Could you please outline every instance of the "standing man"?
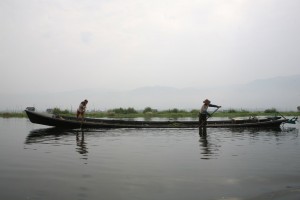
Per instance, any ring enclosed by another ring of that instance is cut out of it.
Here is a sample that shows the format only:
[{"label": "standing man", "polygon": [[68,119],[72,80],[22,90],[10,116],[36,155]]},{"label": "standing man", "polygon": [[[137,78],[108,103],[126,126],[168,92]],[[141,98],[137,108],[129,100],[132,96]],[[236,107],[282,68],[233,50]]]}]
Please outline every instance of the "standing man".
[{"label": "standing man", "polygon": [[199,115],[199,128],[203,127],[206,128],[207,122],[207,118],[211,116],[210,115],[207,111],[208,107],[214,107],[219,108],[222,106],[219,106],[211,104],[210,100],[206,99],[202,102],[204,103],[200,110]]},{"label": "standing man", "polygon": [[77,119],[78,119],[80,115],[83,121],[84,118],[84,114],[86,110],[86,106],[88,102],[89,101],[85,99],[83,102],[81,102],[77,110]]}]

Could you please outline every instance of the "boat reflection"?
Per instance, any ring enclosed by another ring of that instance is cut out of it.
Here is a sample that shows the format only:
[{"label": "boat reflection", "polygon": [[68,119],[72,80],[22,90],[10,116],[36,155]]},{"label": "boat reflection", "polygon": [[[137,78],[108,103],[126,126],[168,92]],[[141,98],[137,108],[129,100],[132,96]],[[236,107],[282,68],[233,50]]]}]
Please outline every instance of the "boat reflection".
[{"label": "boat reflection", "polygon": [[[244,129],[246,128],[236,129],[221,129],[199,128],[199,143],[201,158],[207,160],[213,159],[217,159],[220,155],[221,149],[222,148],[221,144],[233,144],[232,149],[240,146],[244,146],[246,140],[250,144],[260,141],[260,140],[274,142],[274,144],[279,145],[287,138],[292,139],[292,140],[297,138],[299,134],[299,129],[295,127],[282,127],[279,129],[260,129],[250,128]],[[232,155],[236,157],[236,154]]]},{"label": "boat reflection", "polygon": [[87,143],[85,137],[85,132],[87,131],[79,130],[69,130],[53,128],[48,128],[44,129],[37,129],[30,131],[30,132],[26,138],[25,143],[26,145],[41,144],[56,146],[64,146],[74,144],[76,140],[76,146],[75,150],[81,155],[81,159],[86,160],[87,160],[88,156],[88,150]]}]

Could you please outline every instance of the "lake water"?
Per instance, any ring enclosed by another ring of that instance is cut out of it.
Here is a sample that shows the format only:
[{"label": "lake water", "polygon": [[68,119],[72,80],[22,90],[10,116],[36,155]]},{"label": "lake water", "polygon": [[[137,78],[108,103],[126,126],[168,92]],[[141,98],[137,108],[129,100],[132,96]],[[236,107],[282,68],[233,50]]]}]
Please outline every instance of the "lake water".
[{"label": "lake water", "polygon": [[300,200],[300,150],[299,123],[295,125],[287,125],[279,131],[269,130],[255,130],[207,129],[207,137],[200,137],[197,129],[133,129],[78,131],[61,131],[30,123],[28,119],[0,119],[0,199],[23,199],[27,200],[36,199],[48,200],[59,199],[86,200],[97,200],[101,199],[110,200],[197,200],[201,199],[208,200]]}]

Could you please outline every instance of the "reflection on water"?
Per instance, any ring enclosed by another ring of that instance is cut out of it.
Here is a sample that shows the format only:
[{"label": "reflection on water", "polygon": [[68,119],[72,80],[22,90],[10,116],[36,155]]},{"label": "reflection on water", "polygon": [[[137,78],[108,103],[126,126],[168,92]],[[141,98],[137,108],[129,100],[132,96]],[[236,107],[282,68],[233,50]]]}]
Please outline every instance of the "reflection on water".
[{"label": "reflection on water", "polygon": [[293,187],[289,186],[281,190],[275,191],[270,192],[259,195],[252,198],[248,198],[247,200],[299,200],[300,196],[300,187],[298,186]]},{"label": "reflection on water", "polygon": [[[26,132],[25,147],[29,150],[24,153],[30,161],[24,163],[18,163],[19,168],[13,173],[19,173],[17,177],[32,178],[34,184],[28,196],[34,198],[33,194],[40,194],[41,189],[44,193],[40,199],[55,199],[56,190],[60,190],[59,195],[68,191],[67,199],[99,199],[100,195],[107,199],[140,199],[144,200],[157,199],[170,199],[174,200],[189,199],[225,199],[229,200],[264,199],[299,199],[300,191],[300,159],[299,152],[300,148],[299,129],[288,127],[279,130],[235,129],[154,129],[83,130],[36,129]],[[28,171],[34,172],[28,175]]]},{"label": "reflection on water", "polygon": [[[224,129],[215,129],[199,128],[199,142],[201,158],[205,160],[216,159],[218,158],[220,152],[221,145],[224,141],[225,138],[229,138],[233,141],[238,141],[239,143],[247,139],[248,142],[252,143],[263,138],[264,141],[271,141],[273,140],[277,142],[274,144],[280,145],[282,140],[287,139],[283,136],[289,136],[293,140],[298,137],[299,129],[292,127],[281,127],[283,128],[260,129],[252,128],[244,129],[246,128]],[[237,146],[245,146],[242,144],[237,144]],[[236,154],[231,155],[236,157]]]},{"label": "reflection on water", "polygon": [[56,146],[70,145],[72,142],[75,137],[76,139],[76,152],[77,152],[81,155],[81,159],[86,160],[88,159],[88,150],[87,143],[85,139],[85,131],[81,130],[66,130],[54,128],[48,128],[44,129],[37,129],[30,131],[25,141],[25,144],[29,145],[34,144],[44,144]]},{"label": "reflection on water", "polygon": [[[236,146],[246,146],[240,141],[247,141],[251,144],[257,140],[271,141],[272,140],[277,142],[274,144],[280,145],[282,140],[284,140],[286,135],[295,139],[299,136],[298,135],[299,129],[292,127],[285,127],[277,129],[247,129],[243,128],[239,129],[213,129],[199,128],[199,139],[198,139],[200,150],[200,158],[204,160],[217,159],[220,155],[220,150],[225,143],[227,139],[231,139],[231,143],[236,141],[240,143]],[[89,137],[95,137],[92,132],[104,132],[104,130],[66,130],[54,128],[47,128],[45,129],[37,129],[30,131],[26,139],[25,144],[44,144],[56,146],[68,145],[76,143],[75,149],[77,153],[81,155],[80,159],[88,161],[88,155],[89,151],[88,144],[86,140],[86,134],[88,133],[93,134]],[[110,133],[111,137],[116,133]],[[236,154],[232,154],[232,156],[236,156],[238,152]]]},{"label": "reflection on water", "polygon": [[82,131],[80,131],[81,133],[78,132],[76,135],[77,149],[76,147],[77,152],[83,156],[82,159],[87,160],[87,156],[88,152],[87,143],[86,144],[85,139],[84,132]]},{"label": "reflection on water", "polygon": [[0,119],[0,199],[41,199],[45,200],[62,199],[96,200],[100,199],[149,200],[157,199],[176,200],[188,199],[227,200],[293,200],[300,199],[300,139],[299,134],[300,124],[281,127],[281,130],[229,129],[208,129],[200,134],[197,129],[139,129],[93,130],[60,130],[32,124],[28,119]]},{"label": "reflection on water", "polygon": [[200,139],[199,139],[201,154],[201,159],[209,159],[216,158],[216,157],[218,154],[219,148],[218,150],[217,146],[210,141],[209,140],[207,134],[207,129],[205,128],[199,128],[199,133]]},{"label": "reflection on water", "polygon": [[53,143],[56,141],[62,140],[63,139],[70,135],[75,135],[73,134],[77,132],[64,131],[59,129],[53,128],[47,128],[43,129],[35,129],[31,131],[30,132],[26,138],[25,143],[25,144],[44,143]]}]

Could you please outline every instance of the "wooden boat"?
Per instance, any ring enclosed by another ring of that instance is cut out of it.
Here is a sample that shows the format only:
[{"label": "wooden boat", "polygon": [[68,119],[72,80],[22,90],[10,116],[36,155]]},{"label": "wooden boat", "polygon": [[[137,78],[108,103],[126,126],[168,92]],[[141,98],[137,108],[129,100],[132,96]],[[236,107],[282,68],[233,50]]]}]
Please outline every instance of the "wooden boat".
[{"label": "wooden boat", "polygon": [[[125,128],[199,128],[199,122],[195,120],[193,121],[137,121],[109,119],[86,118],[82,121],[75,118],[77,117],[62,116],[58,116],[53,114],[36,112],[34,109],[26,109],[25,111],[30,121],[33,123],[49,126],[56,127],[72,129],[81,128],[87,129],[90,128],[108,129]],[[280,117],[267,117],[269,118],[258,119],[260,118],[237,119],[233,119],[214,121],[208,121],[207,128],[242,128],[246,127],[265,128],[279,128],[282,123],[288,122],[288,119],[283,119]]]}]

